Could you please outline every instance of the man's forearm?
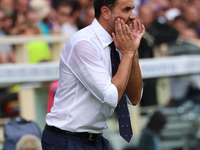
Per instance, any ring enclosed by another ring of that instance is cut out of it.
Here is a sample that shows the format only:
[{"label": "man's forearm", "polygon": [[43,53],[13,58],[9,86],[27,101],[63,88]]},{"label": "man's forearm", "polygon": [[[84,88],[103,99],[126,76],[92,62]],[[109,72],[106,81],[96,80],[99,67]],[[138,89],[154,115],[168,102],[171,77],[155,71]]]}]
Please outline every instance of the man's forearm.
[{"label": "man's forearm", "polygon": [[140,101],[142,88],[143,88],[142,79],[141,73],[139,65],[138,52],[134,54],[133,59],[131,70],[130,76],[128,82],[126,90],[126,93],[132,104],[135,105]]},{"label": "man's forearm", "polygon": [[133,58],[133,54],[125,54],[121,56],[123,57],[122,58],[118,68],[117,72],[113,78],[112,77],[111,81],[117,88],[118,92],[118,103],[125,90],[129,81],[129,79],[131,71]]}]

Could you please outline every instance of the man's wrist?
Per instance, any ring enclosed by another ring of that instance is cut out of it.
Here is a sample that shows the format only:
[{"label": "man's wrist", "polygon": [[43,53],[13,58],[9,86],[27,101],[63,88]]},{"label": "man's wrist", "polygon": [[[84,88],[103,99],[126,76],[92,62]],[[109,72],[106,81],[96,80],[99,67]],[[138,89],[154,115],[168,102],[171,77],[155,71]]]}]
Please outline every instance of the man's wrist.
[{"label": "man's wrist", "polygon": [[134,53],[134,57],[139,58],[138,50],[137,49]]},{"label": "man's wrist", "polygon": [[123,53],[122,56],[129,57],[133,57],[135,52],[126,52],[128,53]]}]

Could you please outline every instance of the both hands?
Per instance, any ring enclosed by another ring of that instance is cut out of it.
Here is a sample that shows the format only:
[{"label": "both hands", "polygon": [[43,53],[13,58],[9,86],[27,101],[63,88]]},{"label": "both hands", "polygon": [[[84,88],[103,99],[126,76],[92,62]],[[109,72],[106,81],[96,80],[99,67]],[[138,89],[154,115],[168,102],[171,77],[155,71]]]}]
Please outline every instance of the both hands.
[{"label": "both hands", "polygon": [[123,54],[134,54],[137,50],[140,44],[141,39],[142,37],[145,33],[145,29],[144,25],[139,22],[139,20],[135,21],[136,20],[132,20],[132,22],[130,26],[126,25],[122,19],[118,18],[115,22],[115,33],[112,33],[113,39],[114,42],[117,49]]}]

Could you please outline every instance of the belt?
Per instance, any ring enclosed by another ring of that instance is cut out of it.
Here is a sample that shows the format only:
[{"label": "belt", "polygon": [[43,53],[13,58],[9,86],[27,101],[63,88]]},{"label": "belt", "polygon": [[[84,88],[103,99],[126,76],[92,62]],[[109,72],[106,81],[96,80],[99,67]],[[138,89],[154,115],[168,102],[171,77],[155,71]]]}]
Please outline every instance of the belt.
[{"label": "belt", "polygon": [[54,132],[56,132],[68,135],[79,137],[86,139],[90,141],[95,141],[101,137],[102,135],[102,133],[97,134],[85,132],[72,132],[64,130],[62,130],[58,128],[53,126],[48,126],[46,123],[45,128],[48,130]]}]

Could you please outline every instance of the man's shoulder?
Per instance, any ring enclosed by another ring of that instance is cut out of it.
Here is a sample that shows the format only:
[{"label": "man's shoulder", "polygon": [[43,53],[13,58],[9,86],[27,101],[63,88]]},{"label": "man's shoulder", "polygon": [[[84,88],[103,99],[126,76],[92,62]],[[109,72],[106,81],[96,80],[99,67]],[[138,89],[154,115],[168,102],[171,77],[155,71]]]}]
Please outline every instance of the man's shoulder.
[{"label": "man's shoulder", "polygon": [[90,38],[94,36],[94,31],[91,25],[89,26],[88,26],[76,32],[72,37],[72,39],[76,41],[83,40],[90,40]]}]

